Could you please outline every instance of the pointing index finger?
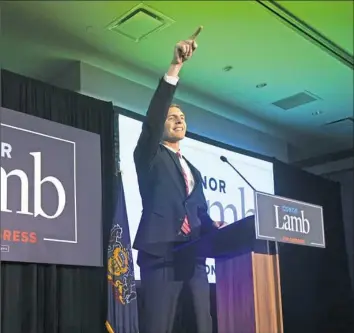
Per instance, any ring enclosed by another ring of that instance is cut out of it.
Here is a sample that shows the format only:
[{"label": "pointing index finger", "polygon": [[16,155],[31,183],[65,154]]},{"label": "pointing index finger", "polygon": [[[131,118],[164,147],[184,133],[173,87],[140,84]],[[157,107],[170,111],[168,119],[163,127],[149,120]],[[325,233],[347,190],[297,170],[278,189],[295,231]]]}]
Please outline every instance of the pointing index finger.
[{"label": "pointing index finger", "polygon": [[191,35],[189,39],[194,41],[200,33],[202,31],[203,27],[204,26],[200,26],[194,33],[194,34]]}]

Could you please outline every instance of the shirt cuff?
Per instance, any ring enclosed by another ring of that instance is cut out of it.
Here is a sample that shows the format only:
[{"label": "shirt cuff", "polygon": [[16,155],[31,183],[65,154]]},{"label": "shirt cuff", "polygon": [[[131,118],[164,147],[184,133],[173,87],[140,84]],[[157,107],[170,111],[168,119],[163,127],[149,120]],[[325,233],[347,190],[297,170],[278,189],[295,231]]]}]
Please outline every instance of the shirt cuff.
[{"label": "shirt cuff", "polygon": [[179,77],[168,76],[166,73],[164,76],[164,80],[168,83],[172,85],[176,86],[179,80]]}]

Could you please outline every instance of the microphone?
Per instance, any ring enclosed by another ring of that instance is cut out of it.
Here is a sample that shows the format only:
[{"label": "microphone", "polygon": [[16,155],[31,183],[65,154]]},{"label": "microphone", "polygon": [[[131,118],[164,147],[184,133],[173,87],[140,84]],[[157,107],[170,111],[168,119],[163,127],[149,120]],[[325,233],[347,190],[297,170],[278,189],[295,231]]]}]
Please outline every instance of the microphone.
[{"label": "microphone", "polygon": [[248,181],[233,165],[229,162],[225,156],[220,156],[221,161],[226,163],[241,177],[248,185],[253,191],[257,192],[257,191]]}]

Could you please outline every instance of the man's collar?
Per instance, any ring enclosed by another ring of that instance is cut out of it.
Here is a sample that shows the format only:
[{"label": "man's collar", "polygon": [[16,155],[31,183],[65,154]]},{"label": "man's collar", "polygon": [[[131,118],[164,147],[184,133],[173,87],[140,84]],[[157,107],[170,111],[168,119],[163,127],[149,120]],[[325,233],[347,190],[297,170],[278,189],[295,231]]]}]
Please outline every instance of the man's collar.
[{"label": "man's collar", "polygon": [[174,149],[164,144],[162,144],[164,147],[175,153],[177,153],[179,151],[180,153],[182,157],[182,155],[181,153],[180,150],[178,150],[177,151]]}]

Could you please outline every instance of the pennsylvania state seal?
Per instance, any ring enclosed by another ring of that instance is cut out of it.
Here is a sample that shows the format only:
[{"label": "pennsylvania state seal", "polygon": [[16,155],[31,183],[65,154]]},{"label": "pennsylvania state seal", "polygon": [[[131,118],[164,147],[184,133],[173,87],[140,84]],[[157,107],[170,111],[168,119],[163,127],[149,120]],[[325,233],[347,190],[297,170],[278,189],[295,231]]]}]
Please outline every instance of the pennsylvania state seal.
[{"label": "pennsylvania state seal", "polygon": [[119,224],[115,224],[111,230],[108,251],[108,280],[114,290],[115,298],[123,304],[127,304],[136,299],[136,289],[133,268],[133,264],[130,245],[126,246],[123,246],[123,229]]}]

